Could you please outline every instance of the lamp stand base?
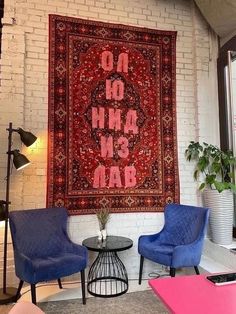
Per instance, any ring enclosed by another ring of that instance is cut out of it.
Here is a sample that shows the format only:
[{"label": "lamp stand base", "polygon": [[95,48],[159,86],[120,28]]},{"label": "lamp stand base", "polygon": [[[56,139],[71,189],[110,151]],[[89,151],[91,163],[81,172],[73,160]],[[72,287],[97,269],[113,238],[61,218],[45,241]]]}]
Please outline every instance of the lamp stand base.
[{"label": "lamp stand base", "polygon": [[3,288],[0,289],[0,305],[5,304],[16,302],[17,300],[16,301],[17,288],[11,287],[7,287],[6,289],[6,293],[3,292]]}]

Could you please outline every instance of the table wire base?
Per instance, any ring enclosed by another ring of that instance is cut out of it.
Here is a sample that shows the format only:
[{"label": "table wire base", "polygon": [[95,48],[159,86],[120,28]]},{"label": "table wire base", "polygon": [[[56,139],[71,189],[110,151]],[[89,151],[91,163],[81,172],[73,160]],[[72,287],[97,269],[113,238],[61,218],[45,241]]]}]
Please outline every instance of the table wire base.
[{"label": "table wire base", "polygon": [[118,256],[116,252],[111,252],[101,251],[98,255],[93,264],[91,265],[88,276],[88,283],[87,288],[89,293],[94,296],[102,297],[107,298],[112,297],[119,296],[127,292],[128,288],[128,276],[124,265]]}]

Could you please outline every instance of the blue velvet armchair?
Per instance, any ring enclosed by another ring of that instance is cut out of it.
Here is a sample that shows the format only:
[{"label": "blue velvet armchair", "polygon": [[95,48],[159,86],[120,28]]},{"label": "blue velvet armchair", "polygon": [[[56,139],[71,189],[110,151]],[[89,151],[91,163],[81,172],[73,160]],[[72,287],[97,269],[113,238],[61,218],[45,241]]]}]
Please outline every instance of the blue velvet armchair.
[{"label": "blue velvet armchair", "polygon": [[86,247],[73,243],[69,238],[67,232],[67,225],[68,215],[65,208],[46,208],[40,209],[14,211],[9,213],[9,220],[13,244],[15,264],[15,269],[16,275],[20,280],[16,298],[18,300],[23,283],[27,281],[31,286],[32,303],[36,304],[36,284],[43,281],[58,280],[59,287],[62,289],[61,278],[79,272],[81,273],[81,280],[83,304],[86,304],[85,291],[85,276],[84,271],[87,265],[88,256]]},{"label": "blue velvet armchair", "polygon": [[168,204],[165,208],[164,215],[165,221],[163,229],[158,233],[151,235],[144,235],[139,237],[138,246],[138,251],[140,255],[139,283],[141,285],[144,258],[148,259],[154,262],[170,267],[170,276],[174,277],[175,275],[176,269],[184,267],[193,267],[198,275],[199,273],[198,266],[200,262],[203,246],[204,238],[207,226],[209,214],[209,209],[201,207],[190,206],[177,204]]}]

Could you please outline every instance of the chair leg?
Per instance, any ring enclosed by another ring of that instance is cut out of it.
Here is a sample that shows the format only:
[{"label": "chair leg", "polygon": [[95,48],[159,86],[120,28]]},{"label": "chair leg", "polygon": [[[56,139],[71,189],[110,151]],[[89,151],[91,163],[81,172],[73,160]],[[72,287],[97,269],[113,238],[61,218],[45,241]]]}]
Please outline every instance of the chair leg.
[{"label": "chair leg", "polygon": [[81,281],[82,293],[82,297],[83,303],[85,306],[86,302],[85,289],[85,271],[83,270],[79,273],[81,273]]},{"label": "chair leg", "polygon": [[36,305],[36,285],[35,284],[31,284],[31,293],[32,303]]},{"label": "chair leg", "polygon": [[20,296],[20,292],[24,283],[24,281],[22,280],[20,280],[16,295],[15,300],[16,303],[17,301],[18,300]]},{"label": "chair leg", "polygon": [[176,269],[171,267],[170,268],[170,275],[171,277],[175,277],[175,275]]},{"label": "chair leg", "polygon": [[58,284],[60,289],[63,289],[62,285],[61,280],[62,279],[58,278]]},{"label": "chair leg", "polygon": [[197,266],[194,266],[195,271],[197,275],[201,275],[200,274],[199,270]]},{"label": "chair leg", "polygon": [[143,265],[144,261],[144,258],[141,254],[140,256],[140,262],[139,277],[139,286],[141,284],[142,278]]}]

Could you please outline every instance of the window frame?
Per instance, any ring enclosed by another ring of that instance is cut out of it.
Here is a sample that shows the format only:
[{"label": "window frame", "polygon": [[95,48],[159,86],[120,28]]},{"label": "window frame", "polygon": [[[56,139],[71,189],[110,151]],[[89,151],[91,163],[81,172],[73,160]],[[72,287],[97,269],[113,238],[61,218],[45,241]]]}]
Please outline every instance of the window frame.
[{"label": "window frame", "polygon": [[2,48],[1,50],[2,47],[2,30],[3,26],[2,21],[4,14],[4,0],[1,0],[0,3],[0,59],[1,57]]},{"label": "window frame", "polygon": [[[236,35],[235,35],[219,49],[219,55],[217,61],[218,86],[219,113],[220,136],[220,142],[221,148],[222,150],[226,150],[230,148],[229,137],[229,128],[227,108],[227,88],[225,82],[225,67],[228,66],[228,51],[236,51]],[[236,226],[233,226],[233,237],[236,237]]]}]

